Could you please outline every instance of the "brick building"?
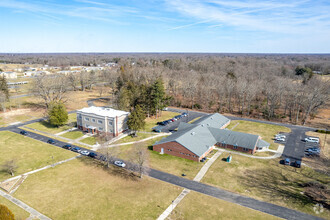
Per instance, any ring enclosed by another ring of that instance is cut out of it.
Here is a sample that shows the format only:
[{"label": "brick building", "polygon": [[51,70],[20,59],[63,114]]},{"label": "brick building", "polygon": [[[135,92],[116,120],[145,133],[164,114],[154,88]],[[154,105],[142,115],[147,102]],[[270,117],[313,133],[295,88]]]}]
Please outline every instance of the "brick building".
[{"label": "brick building", "polygon": [[95,133],[101,133],[105,132],[113,136],[117,136],[121,133],[127,130],[128,128],[126,124],[128,118],[129,112],[122,111],[104,107],[100,107],[92,106],[93,107],[88,107],[77,111],[77,125],[78,129],[94,134]]},{"label": "brick building", "polygon": [[213,150],[215,146],[221,147],[252,154],[258,149],[268,148],[270,144],[262,140],[260,136],[223,129],[230,123],[229,119],[217,113],[215,114],[206,116],[198,120],[191,124],[181,122],[178,127],[178,131],[154,144],[153,146],[153,150],[164,153],[196,161],[199,161],[206,156],[209,152]]}]

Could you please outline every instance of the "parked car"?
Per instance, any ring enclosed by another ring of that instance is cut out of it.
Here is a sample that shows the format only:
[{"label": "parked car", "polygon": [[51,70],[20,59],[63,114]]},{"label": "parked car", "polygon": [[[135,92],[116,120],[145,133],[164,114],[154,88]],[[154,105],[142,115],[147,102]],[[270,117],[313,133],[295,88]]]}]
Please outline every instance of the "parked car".
[{"label": "parked car", "polygon": [[93,158],[97,156],[97,154],[93,152],[89,152],[88,156],[93,157]]},{"label": "parked car", "polygon": [[173,118],[168,120],[172,121],[171,122],[177,121]]},{"label": "parked car", "polygon": [[83,150],[79,152],[82,153],[80,154],[87,156],[89,155],[89,151],[85,150]]},{"label": "parked car", "polygon": [[68,144],[67,144],[62,147],[62,148],[66,149],[71,150],[72,146]]},{"label": "parked car", "polygon": [[276,136],[275,134],[275,139],[278,138],[286,138],[286,136],[282,134],[277,134]]},{"label": "parked car", "polygon": [[23,130],[22,131],[21,129],[20,134],[25,135],[27,135],[27,131]]},{"label": "parked car", "polygon": [[180,114],[184,117],[188,116],[188,114],[184,112],[185,113]]},{"label": "parked car", "polygon": [[153,129],[154,132],[160,133],[162,131],[158,129]]},{"label": "parked car", "polygon": [[320,154],[320,149],[315,147],[313,148],[309,148],[304,151],[308,153]]},{"label": "parked car", "polygon": [[298,168],[302,167],[301,166],[301,161],[295,161],[294,166]]},{"label": "parked car", "polygon": [[117,166],[121,167],[125,167],[127,165],[122,161],[116,161],[113,163]]},{"label": "parked car", "polygon": [[285,142],[285,138],[277,138],[274,140],[278,141]]},{"label": "parked car", "polygon": [[178,115],[173,118],[176,118],[177,120],[182,118],[183,116],[182,115]]},{"label": "parked car", "polygon": [[284,162],[285,165],[290,165],[290,158],[286,158]]},{"label": "parked car", "polygon": [[79,153],[81,150],[81,148],[77,147],[75,147],[71,149],[72,151],[77,152]]},{"label": "parked car", "polygon": [[308,137],[304,139],[306,141],[304,142],[315,143],[319,143],[319,138],[309,137]]},{"label": "parked car", "polygon": [[51,144],[55,144],[55,141],[53,139],[49,139],[48,138],[47,143]]}]

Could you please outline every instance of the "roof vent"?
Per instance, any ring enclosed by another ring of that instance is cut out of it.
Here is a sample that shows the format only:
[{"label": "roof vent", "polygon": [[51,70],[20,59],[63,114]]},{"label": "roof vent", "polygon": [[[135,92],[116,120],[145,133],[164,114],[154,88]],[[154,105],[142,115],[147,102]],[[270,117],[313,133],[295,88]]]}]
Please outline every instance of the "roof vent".
[{"label": "roof vent", "polygon": [[210,124],[207,124],[207,126],[210,126]]},{"label": "roof vent", "polygon": [[211,117],[211,120],[213,120],[213,117]]},{"label": "roof vent", "polygon": [[204,124],[203,124],[200,126],[204,127]]},{"label": "roof vent", "polygon": [[195,135],[195,132],[191,132],[191,135]]}]

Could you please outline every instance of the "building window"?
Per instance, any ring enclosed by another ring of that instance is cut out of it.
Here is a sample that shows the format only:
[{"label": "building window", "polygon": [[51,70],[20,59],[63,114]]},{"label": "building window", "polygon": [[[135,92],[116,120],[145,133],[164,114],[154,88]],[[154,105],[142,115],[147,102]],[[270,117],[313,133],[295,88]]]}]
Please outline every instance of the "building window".
[{"label": "building window", "polygon": [[78,114],[78,118],[81,119],[82,118],[81,114]]},{"label": "building window", "polygon": [[234,145],[233,149],[237,149],[237,145]]},{"label": "building window", "polygon": [[170,149],[168,149],[168,151],[173,151]]},{"label": "building window", "polygon": [[225,146],[225,142],[222,142],[222,146],[224,147]]},{"label": "building window", "polygon": [[88,126],[90,125],[86,124],[86,128],[90,127]]},{"label": "building window", "polygon": [[109,125],[113,125],[113,122],[111,121],[109,121]]},{"label": "building window", "polygon": [[103,128],[101,127],[99,127],[99,131],[103,131]]},{"label": "building window", "polygon": [[98,120],[98,124],[103,124],[103,121],[102,120]]},{"label": "building window", "polygon": [[89,118],[87,117],[85,117],[85,121],[89,121]]},{"label": "building window", "polygon": [[244,151],[248,151],[250,149],[246,148],[243,148]]},{"label": "building window", "polygon": [[112,129],[109,130],[112,134],[113,130]]},{"label": "building window", "polygon": [[97,120],[93,119],[92,118],[92,122],[95,122]]}]

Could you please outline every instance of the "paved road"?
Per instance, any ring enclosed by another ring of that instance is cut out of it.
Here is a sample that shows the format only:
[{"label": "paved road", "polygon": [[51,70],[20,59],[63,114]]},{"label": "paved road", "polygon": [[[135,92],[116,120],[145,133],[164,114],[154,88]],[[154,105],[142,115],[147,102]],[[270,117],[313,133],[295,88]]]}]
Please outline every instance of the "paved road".
[{"label": "paved road", "polygon": [[[224,200],[230,202],[234,203],[250,208],[283,218],[290,219],[301,219],[299,220],[308,219],[321,219],[298,211],[275,205],[270,203],[264,202],[244,196],[221,189],[216,187],[201,183],[196,181],[190,180],[167,173],[154,169],[150,169],[149,176],[157,179],[163,181],[182,187],[188,189]],[[45,136],[31,132],[27,132],[27,136],[40,141],[46,142],[49,138]],[[85,150],[99,154],[95,159],[101,160],[102,155],[98,152],[86,149],[79,146],[83,150]],[[54,140],[57,142],[53,145],[60,147],[68,143],[63,142],[58,140]],[[16,127],[17,128],[9,128],[10,131],[20,134],[18,133],[22,130]],[[126,161],[125,160],[128,169],[133,169],[134,165]],[[75,145],[71,144],[73,147],[77,147]]]},{"label": "paved road", "polygon": [[[290,219],[321,219],[298,211],[275,205],[270,203],[264,202],[251,198],[227,191],[216,187],[190,180],[167,173],[157,170],[151,168],[149,175],[151,177],[188,189],[221,199],[230,202],[234,203],[250,208],[283,218]],[[46,142],[50,138],[43,135],[37,134],[29,131],[27,134],[28,137],[41,141]],[[28,124],[41,119],[37,119],[32,121],[27,122],[17,125],[1,128],[0,130],[9,130],[13,132],[18,133],[22,130],[17,128],[23,124]],[[102,156],[100,153],[90,150],[83,148],[79,146],[82,150],[86,150],[97,153],[98,155],[95,159],[101,160]],[[57,140],[54,145],[60,147],[68,143]],[[130,163],[126,161],[127,167],[129,169],[134,169],[135,165]],[[201,115],[205,115],[205,113],[201,113],[197,112]],[[75,145],[71,144],[73,147],[77,147]]]}]

